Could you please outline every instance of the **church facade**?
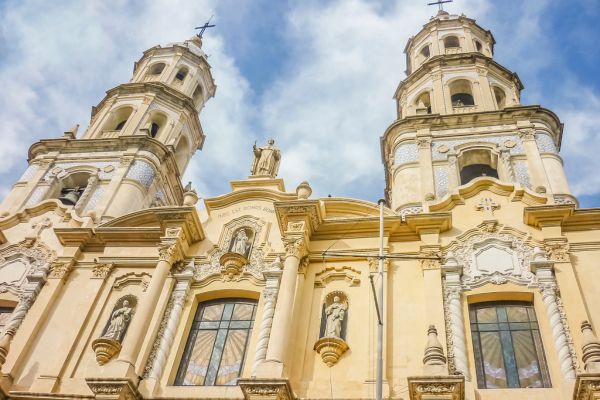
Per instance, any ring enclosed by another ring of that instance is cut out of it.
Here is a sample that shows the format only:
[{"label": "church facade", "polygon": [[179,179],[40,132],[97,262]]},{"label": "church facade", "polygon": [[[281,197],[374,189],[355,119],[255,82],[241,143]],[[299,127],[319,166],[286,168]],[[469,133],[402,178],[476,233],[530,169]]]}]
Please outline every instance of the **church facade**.
[{"label": "church facade", "polygon": [[[272,141],[253,148],[254,160],[249,178],[231,181],[231,192],[204,200],[204,207],[197,207],[198,194],[180,180],[193,154],[202,148],[205,137],[198,114],[217,89],[200,38],[148,49],[136,63],[131,80],[110,90],[93,110],[88,128],[79,136],[76,126],[57,139],[46,139],[32,145],[28,155],[29,166],[0,206],[0,397],[14,399],[280,399],[371,399],[377,397],[378,327],[382,325],[382,398],[419,400],[496,399],[592,400],[600,398],[600,342],[595,334],[600,328],[600,285],[595,271],[600,254],[600,209],[580,209],[568,185],[559,151],[564,127],[552,110],[520,103],[520,77],[494,60],[495,37],[471,18],[440,12],[406,43],[407,76],[396,89],[397,118],[380,137],[385,178],[385,207],[360,199],[314,197],[307,181],[288,191],[276,172],[285,157]],[[380,284],[384,294],[381,304],[374,299]],[[379,257],[381,226],[383,254]]]}]

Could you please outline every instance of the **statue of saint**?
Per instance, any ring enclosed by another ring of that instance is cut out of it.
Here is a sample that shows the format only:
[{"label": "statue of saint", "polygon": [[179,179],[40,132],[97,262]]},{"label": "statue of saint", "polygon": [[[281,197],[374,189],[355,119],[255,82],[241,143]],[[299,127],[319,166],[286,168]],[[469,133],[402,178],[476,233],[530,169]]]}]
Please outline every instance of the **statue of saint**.
[{"label": "statue of saint", "polygon": [[342,322],[345,316],[346,306],[340,302],[339,296],[334,296],[333,302],[325,309],[326,320],[325,337],[336,337],[341,339]]},{"label": "statue of saint", "polygon": [[129,300],[124,300],[121,308],[114,310],[110,318],[110,322],[108,327],[102,337],[113,339],[119,341],[121,341],[123,335],[127,327],[132,315],[133,309],[129,304]]},{"label": "statue of saint", "polygon": [[269,139],[267,146],[259,148],[254,143],[253,148],[254,156],[255,156],[251,170],[251,175],[260,175],[269,176],[273,178],[277,176],[281,155],[280,150],[275,147],[273,139]]},{"label": "statue of saint", "polygon": [[249,239],[246,233],[245,229],[239,229],[232,242],[231,246],[230,251],[236,253],[246,256],[250,245],[249,243]]}]

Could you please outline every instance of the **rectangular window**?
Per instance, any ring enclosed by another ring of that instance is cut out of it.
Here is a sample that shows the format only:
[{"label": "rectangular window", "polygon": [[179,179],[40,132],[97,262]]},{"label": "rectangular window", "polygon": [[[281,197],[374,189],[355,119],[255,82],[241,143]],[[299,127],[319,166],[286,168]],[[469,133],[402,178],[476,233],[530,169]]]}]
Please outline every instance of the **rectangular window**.
[{"label": "rectangular window", "polygon": [[470,317],[478,384],[478,388],[539,388],[550,387],[550,380],[536,317],[531,303],[515,302],[476,303],[470,306]]},{"label": "rectangular window", "polygon": [[256,301],[241,299],[228,299],[208,302],[200,304],[196,313],[176,378],[175,385],[200,386],[235,385],[242,369],[249,338],[250,338],[256,309]]}]

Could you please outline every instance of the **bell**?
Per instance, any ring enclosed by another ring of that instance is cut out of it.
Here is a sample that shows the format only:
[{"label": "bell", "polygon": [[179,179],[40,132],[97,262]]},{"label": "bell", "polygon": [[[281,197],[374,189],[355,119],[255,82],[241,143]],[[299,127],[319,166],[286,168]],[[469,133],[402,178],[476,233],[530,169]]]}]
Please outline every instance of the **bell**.
[{"label": "bell", "polygon": [[66,205],[70,205],[74,206],[78,201],[81,195],[80,191],[75,190],[71,190],[64,195],[59,198],[59,199],[62,203]]}]

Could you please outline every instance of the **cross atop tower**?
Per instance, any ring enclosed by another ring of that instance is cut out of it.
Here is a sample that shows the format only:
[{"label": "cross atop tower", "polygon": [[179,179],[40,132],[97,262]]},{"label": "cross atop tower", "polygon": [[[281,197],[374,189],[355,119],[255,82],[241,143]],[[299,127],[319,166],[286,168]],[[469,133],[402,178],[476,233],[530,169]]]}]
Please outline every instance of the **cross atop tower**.
[{"label": "cross atop tower", "polygon": [[428,5],[438,5],[439,9],[439,11],[443,11],[443,4],[446,3],[450,3],[454,1],[452,0],[439,0],[435,2],[428,3]]},{"label": "cross atop tower", "polygon": [[200,30],[198,34],[196,35],[201,39],[202,39],[204,31],[208,28],[215,27],[216,25],[214,24],[210,25],[210,22],[213,16],[211,16],[207,22],[203,25],[198,27],[193,28],[195,29],[199,29]]}]

